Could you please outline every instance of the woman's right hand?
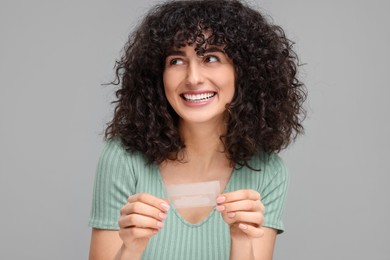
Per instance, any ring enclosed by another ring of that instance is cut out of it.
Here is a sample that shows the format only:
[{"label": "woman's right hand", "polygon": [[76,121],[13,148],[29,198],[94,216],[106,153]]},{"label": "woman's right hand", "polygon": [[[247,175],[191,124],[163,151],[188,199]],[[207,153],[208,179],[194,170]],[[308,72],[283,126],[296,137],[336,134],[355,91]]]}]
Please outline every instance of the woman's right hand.
[{"label": "woman's right hand", "polygon": [[130,196],[127,203],[121,208],[118,223],[120,228],[119,235],[123,243],[121,250],[131,254],[142,255],[147,245],[150,238],[156,234],[164,225],[163,221],[167,216],[166,212],[170,209],[167,201],[156,197],[146,193],[141,193]]}]

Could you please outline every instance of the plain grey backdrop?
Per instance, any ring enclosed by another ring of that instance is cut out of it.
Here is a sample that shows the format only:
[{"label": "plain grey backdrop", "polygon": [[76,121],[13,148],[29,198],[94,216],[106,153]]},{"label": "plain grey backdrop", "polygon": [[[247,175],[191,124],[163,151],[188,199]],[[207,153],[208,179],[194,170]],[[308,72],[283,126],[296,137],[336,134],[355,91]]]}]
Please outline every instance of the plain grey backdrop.
[{"label": "plain grey backdrop", "polygon": [[[100,84],[113,80],[114,61],[118,58],[129,33],[142,15],[155,1],[52,1],[46,0],[22,1],[0,0],[0,221],[0,259],[87,259],[91,229],[87,225],[91,204],[93,183],[97,160],[103,145],[101,134],[112,113],[113,86],[104,87]],[[300,74],[309,89],[308,114],[305,136],[300,137],[295,144],[281,154],[289,167],[291,178],[290,190],[285,213],[286,232],[278,238],[274,259],[314,260],[343,259],[366,260],[390,260],[389,232],[390,138],[390,83],[390,28],[390,2],[386,0],[361,1],[357,0],[322,1],[304,0],[252,0],[251,4],[260,8],[285,30],[290,39],[296,42],[296,49],[304,66]]]}]

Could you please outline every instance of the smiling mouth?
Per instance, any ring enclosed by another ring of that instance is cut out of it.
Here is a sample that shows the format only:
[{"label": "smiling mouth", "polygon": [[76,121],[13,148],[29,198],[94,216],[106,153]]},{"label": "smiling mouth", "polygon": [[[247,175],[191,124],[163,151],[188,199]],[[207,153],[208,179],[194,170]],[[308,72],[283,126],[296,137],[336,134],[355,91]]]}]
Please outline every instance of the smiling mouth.
[{"label": "smiling mouth", "polygon": [[192,94],[183,94],[180,96],[186,100],[186,101],[191,102],[201,102],[209,99],[215,96],[217,94],[214,92],[209,92],[211,93]]}]

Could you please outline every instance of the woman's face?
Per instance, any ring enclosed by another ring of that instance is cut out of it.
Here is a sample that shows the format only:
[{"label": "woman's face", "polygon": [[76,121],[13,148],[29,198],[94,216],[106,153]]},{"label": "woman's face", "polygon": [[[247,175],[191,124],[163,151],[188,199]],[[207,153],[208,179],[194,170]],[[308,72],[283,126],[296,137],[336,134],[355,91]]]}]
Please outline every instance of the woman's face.
[{"label": "woman's face", "polygon": [[194,47],[188,45],[179,49],[175,49],[168,53],[165,62],[165,67],[163,75],[164,88],[167,99],[176,112],[184,122],[196,123],[200,123],[223,119],[223,115],[226,109],[226,104],[230,103],[234,95],[235,87],[235,75],[233,62],[225,53],[221,47],[209,46],[201,57],[195,53]]}]

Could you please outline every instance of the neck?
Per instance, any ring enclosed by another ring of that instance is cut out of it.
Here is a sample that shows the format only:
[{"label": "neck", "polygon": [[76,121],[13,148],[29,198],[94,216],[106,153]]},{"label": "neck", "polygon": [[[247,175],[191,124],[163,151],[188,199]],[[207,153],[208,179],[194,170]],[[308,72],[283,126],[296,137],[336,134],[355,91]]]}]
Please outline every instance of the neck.
[{"label": "neck", "polygon": [[181,122],[179,128],[181,136],[184,141],[185,147],[179,156],[185,162],[166,161],[160,165],[160,171],[165,184],[172,184],[192,182],[200,182],[214,180],[220,180],[223,190],[230,177],[233,166],[226,156],[220,136],[225,134],[226,130],[222,128],[223,124],[190,124]]},{"label": "neck", "polygon": [[219,123],[213,124],[196,124],[180,123],[180,132],[185,143],[186,148],[184,149],[183,154],[185,160],[194,167],[198,168],[200,171],[204,172],[215,167],[219,167],[222,165],[229,165],[229,162],[224,151],[224,146],[221,140],[220,136],[226,134],[226,129],[223,124]]}]

